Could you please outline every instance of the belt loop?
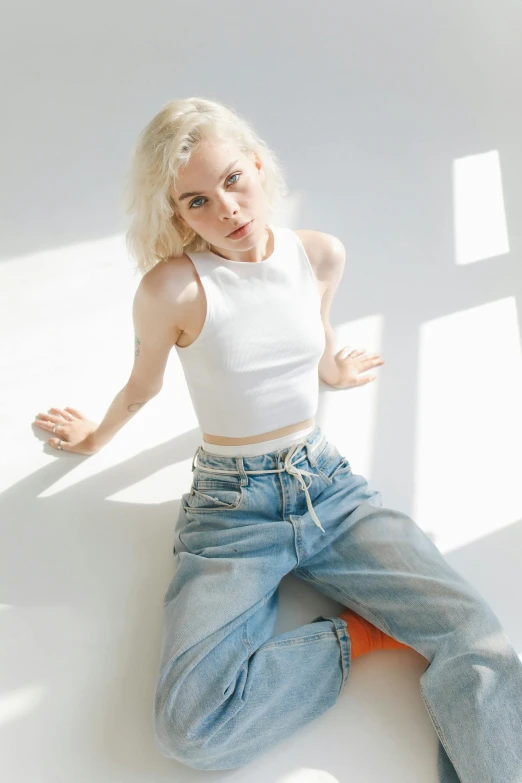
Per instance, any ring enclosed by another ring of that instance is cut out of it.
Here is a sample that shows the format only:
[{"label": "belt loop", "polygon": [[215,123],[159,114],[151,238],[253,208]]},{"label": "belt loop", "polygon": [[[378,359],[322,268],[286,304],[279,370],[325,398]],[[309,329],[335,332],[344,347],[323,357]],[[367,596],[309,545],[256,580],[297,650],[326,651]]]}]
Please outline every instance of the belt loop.
[{"label": "belt loop", "polygon": [[243,458],[244,457],[240,456],[235,458],[237,468],[240,476],[240,486],[248,486],[248,477],[246,472],[244,468],[244,463]]},{"label": "belt loop", "polygon": [[316,450],[314,447],[307,442],[306,443],[305,442],[308,459],[312,467],[316,467],[316,460],[314,454]]},{"label": "belt loop", "polygon": [[195,469],[195,461],[197,456],[198,456],[200,448],[200,446],[198,446],[194,455],[192,459],[192,464],[191,469],[193,473]]},{"label": "belt loop", "polygon": [[320,446],[325,442],[326,438],[325,432],[321,431],[320,435],[312,445],[307,442],[306,443],[307,452],[310,463],[314,468],[317,463],[317,459],[315,455],[317,454]]}]

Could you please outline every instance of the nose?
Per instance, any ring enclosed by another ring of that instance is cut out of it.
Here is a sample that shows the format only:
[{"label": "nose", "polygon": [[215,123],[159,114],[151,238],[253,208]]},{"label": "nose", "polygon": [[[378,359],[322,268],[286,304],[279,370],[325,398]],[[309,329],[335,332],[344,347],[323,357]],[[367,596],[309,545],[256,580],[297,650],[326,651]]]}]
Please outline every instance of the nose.
[{"label": "nose", "polygon": [[236,200],[234,194],[225,194],[221,197],[218,209],[221,219],[228,218],[228,219],[234,216],[239,212],[239,208]]}]

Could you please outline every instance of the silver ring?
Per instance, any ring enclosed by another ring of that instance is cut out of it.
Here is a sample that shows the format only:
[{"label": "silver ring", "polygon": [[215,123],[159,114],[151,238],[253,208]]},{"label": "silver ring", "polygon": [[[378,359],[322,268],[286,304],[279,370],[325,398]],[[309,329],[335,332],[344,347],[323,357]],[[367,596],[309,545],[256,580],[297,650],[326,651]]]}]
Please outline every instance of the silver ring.
[{"label": "silver ring", "polygon": [[58,423],[56,423],[53,428],[52,432],[55,433],[58,426],[59,426]]},{"label": "silver ring", "polygon": [[57,446],[58,449],[62,450],[62,448],[60,444],[63,441],[59,440]]}]

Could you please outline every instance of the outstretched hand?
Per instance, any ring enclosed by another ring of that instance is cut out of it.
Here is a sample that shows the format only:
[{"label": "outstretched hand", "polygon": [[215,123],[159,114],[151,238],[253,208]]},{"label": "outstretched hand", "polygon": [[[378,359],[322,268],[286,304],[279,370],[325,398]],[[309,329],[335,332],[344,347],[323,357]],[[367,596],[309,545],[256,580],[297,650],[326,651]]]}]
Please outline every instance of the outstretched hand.
[{"label": "outstretched hand", "polygon": [[334,384],[334,388],[342,389],[360,386],[364,385],[376,379],[376,375],[361,375],[365,372],[374,367],[384,364],[384,360],[377,354],[370,355],[366,354],[366,349],[359,350],[355,349],[350,351],[346,346],[335,355],[335,360],[340,374],[340,378],[336,384]]},{"label": "outstretched hand", "polygon": [[69,407],[63,409],[52,408],[46,413],[38,413],[33,424],[48,432],[54,432],[56,436],[51,438],[47,441],[48,445],[58,448],[58,443],[60,440],[60,449],[84,455],[92,455],[100,449],[94,447],[89,441],[89,435],[96,430],[98,425],[88,419],[79,410]]}]

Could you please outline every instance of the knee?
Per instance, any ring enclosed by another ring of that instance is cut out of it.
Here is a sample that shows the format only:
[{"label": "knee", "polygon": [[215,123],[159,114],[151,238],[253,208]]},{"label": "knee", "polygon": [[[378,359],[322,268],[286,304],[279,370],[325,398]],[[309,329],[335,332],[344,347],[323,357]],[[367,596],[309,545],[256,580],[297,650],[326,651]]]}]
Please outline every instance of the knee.
[{"label": "knee", "polygon": [[188,725],[182,714],[169,712],[165,707],[161,712],[154,714],[154,734],[157,748],[163,756],[174,759],[187,766],[195,769],[209,771],[234,769],[246,763],[238,759],[230,743],[226,748],[215,736],[209,736],[201,725],[196,733],[193,726]]},{"label": "knee", "polygon": [[447,641],[448,648],[454,652],[458,650],[469,654],[481,653],[487,656],[494,656],[499,653],[503,654],[506,649],[506,636],[499,619],[489,604],[473,590],[463,593],[462,605],[458,608],[452,607],[448,612],[446,621],[444,625],[444,633],[439,636],[440,647]]},{"label": "knee", "polygon": [[160,753],[167,758],[173,759],[195,769],[213,769],[208,766],[209,760],[206,756],[204,747],[202,747],[200,742],[195,742],[182,732],[178,726],[172,724],[171,720],[166,720],[160,717],[155,719],[154,732],[156,745]]},{"label": "knee", "polygon": [[177,760],[186,765],[201,770],[201,763],[204,759],[204,755],[199,747],[200,743],[191,739],[189,728],[183,719],[183,713],[178,709],[167,702],[160,706],[156,705],[154,715],[154,735],[157,748],[163,756]]},{"label": "knee", "polygon": [[156,732],[156,744],[161,754],[167,758],[175,760],[189,767],[202,771],[216,771],[231,770],[243,766],[246,762],[241,761],[231,757],[226,753],[216,753],[215,747],[211,750],[201,743],[187,741],[186,738],[159,737]]}]

